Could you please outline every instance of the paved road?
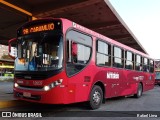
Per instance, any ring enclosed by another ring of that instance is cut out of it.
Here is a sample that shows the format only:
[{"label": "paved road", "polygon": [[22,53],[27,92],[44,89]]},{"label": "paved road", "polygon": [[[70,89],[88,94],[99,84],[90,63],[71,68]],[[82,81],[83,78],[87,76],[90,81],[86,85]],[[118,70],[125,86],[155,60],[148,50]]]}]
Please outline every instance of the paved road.
[{"label": "paved road", "polygon": [[7,82],[3,81],[5,82],[0,82],[0,92],[3,93],[12,93],[13,91],[13,82]]},{"label": "paved road", "polygon": [[[94,120],[93,119],[97,120],[97,117],[102,116],[101,119],[110,119],[114,120],[123,119],[132,119],[134,118],[147,120],[146,115],[152,114],[153,115],[160,115],[160,87],[156,86],[153,90],[143,93],[142,97],[138,99],[131,97],[126,97],[128,98],[122,97],[115,98],[109,99],[107,99],[105,104],[104,104],[98,109],[93,111],[89,110],[86,104],[87,103],[82,103],[67,105],[47,105],[31,103],[18,101],[19,102],[21,102],[21,104],[17,104],[17,106],[6,108],[0,109],[0,111],[4,111],[21,112],[38,112],[42,113],[42,116],[46,116],[48,120],[49,119],[53,119],[53,117],[57,119],[73,119],[80,120],[84,117],[90,120]],[[144,116],[143,118],[136,118],[137,114]],[[43,117],[41,118],[36,118],[39,120],[43,119]],[[160,119],[160,118],[153,118],[154,120],[156,119]],[[154,111],[159,111],[158,113]],[[106,116],[111,116],[109,117],[104,117]],[[58,116],[59,117],[56,117],[54,116]],[[64,117],[60,117],[60,116],[62,116]],[[145,112],[148,111],[147,113]],[[65,116],[70,116],[68,117]]]},{"label": "paved road", "polygon": [[[14,100],[12,93],[13,93],[13,82],[7,82],[3,81],[5,82],[0,82],[0,102],[3,101],[7,101]],[[1,106],[0,105],[0,107],[1,107]]]}]

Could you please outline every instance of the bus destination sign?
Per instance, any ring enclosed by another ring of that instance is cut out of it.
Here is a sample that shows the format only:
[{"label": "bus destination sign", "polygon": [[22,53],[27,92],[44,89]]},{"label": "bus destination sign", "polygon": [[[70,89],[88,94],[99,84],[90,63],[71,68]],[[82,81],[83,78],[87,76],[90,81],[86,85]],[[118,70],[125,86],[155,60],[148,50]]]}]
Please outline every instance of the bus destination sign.
[{"label": "bus destination sign", "polygon": [[23,35],[25,35],[36,32],[48,31],[49,30],[54,30],[54,23],[48,23],[44,24],[41,24],[33,26],[26,28],[23,29]]}]

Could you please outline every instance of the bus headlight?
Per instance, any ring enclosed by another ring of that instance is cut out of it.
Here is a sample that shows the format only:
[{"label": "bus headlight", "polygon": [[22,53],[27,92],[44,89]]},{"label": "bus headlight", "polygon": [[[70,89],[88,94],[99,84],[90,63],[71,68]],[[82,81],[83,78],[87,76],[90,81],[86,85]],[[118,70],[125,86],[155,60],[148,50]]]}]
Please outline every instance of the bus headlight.
[{"label": "bus headlight", "polygon": [[64,79],[60,79],[56,81],[55,81],[49,85],[44,86],[43,90],[44,88],[44,91],[47,91],[57,86],[62,84],[63,80]]},{"label": "bus headlight", "polygon": [[48,86],[44,86],[44,90],[47,91],[51,88]]},{"label": "bus headlight", "polygon": [[16,82],[14,85],[15,89],[16,88],[19,86]]}]

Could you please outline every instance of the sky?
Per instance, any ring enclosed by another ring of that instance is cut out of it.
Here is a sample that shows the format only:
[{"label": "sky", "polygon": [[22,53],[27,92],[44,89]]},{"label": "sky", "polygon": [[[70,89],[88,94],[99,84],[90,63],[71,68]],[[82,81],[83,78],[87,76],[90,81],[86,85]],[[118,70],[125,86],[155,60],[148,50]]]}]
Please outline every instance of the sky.
[{"label": "sky", "polygon": [[141,44],[150,56],[155,59],[160,59],[160,0],[109,0],[112,5],[132,32],[136,37]]}]

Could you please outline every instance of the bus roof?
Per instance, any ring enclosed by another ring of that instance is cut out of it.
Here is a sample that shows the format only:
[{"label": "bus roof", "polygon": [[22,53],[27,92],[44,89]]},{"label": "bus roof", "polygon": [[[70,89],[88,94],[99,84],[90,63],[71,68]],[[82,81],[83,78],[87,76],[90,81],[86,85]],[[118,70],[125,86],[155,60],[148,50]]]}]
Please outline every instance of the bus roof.
[{"label": "bus roof", "polygon": [[64,21],[62,22],[68,25],[66,25],[62,28],[66,30],[69,28],[67,27],[72,27],[86,33],[96,37],[103,40],[106,40],[108,43],[113,44],[124,49],[140,55],[144,57],[151,58],[150,56],[135,49],[133,49],[133,48],[123,44],[112,39],[107,37],[108,36],[105,36],[94,31],[89,29],[74,22],[64,18],[41,18],[43,19],[39,19],[25,23],[22,27],[32,22],[36,23],[36,21],[47,20],[45,21],[53,19],[54,20],[59,20]]},{"label": "bus roof", "polygon": [[62,21],[67,22],[72,22],[67,24],[73,24],[71,26],[81,31],[86,33],[91,34],[91,35],[103,40],[105,40],[109,43],[113,44],[122,48],[130,51],[137,54],[141,55],[145,57],[153,59],[148,55],[143,53],[135,49],[134,49],[131,47],[125,45],[110,38],[108,38],[108,37],[98,33],[87,28],[78,24],[67,19],[61,18],[60,18]]}]

